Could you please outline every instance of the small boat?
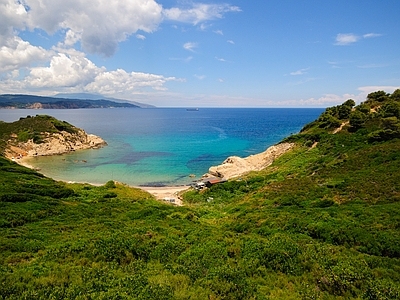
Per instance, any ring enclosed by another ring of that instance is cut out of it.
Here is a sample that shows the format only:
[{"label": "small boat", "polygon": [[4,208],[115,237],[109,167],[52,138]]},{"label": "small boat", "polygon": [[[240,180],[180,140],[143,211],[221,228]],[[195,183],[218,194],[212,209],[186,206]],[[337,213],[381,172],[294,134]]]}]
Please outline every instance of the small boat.
[{"label": "small boat", "polygon": [[190,111],[199,111],[199,109],[197,108],[188,108],[185,110]]}]

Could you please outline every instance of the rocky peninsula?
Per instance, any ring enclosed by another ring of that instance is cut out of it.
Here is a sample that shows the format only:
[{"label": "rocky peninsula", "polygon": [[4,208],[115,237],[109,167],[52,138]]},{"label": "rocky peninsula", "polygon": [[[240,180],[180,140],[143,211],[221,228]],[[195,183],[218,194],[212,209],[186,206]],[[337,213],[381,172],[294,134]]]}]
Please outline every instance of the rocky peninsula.
[{"label": "rocky peninsula", "polygon": [[6,157],[10,159],[17,160],[26,157],[42,156],[63,154],[79,150],[100,148],[108,144],[103,139],[95,135],[87,133],[83,130],[67,123],[48,116],[38,116],[34,117],[22,118],[18,121],[13,123],[2,123],[1,125],[5,127],[7,134],[3,133],[5,143],[3,152]]},{"label": "rocky peninsula", "polygon": [[87,134],[84,130],[80,130],[76,133],[69,133],[65,131],[58,133],[45,133],[46,137],[42,143],[37,144],[31,139],[26,142],[21,142],[14,144],[10,144],[6,147],[5,156],[10,158],[42,156],[63,154],[77,150],[92,149],[99,148],[106,145],[106,142],[101,138],[92,134]]},{"label": "rocky peninsula", "polygon": [[281,144],[274,145],[270,147],[265,151],[260,153],[243,158],[236,156],[231,156],[226,159],[221,165],[215,166],[210,167],[208,173],[203,176],[205,177],[217,177],[222,178],[226,180],[244,175],[252,171],[259,171],[265,168],[273,163],[273,161],[289,150],[294,147],[294,143],[279,143]]}]

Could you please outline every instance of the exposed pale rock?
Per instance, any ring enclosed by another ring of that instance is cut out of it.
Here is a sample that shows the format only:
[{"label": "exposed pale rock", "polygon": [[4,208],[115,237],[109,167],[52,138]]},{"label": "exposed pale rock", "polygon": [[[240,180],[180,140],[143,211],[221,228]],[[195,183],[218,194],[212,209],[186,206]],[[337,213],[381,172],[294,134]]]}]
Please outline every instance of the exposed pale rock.
[{"label": "exposed pale rock", "polygon": [[29,109],[42,109],[43,107],[42,103],[34,103],[29,106],[26,107]]},{"label": "exposed pale rock", "polygon": [[209,168],[209,173],[204,175],[206,177],[211,176],[215,176],[226,179],[229,179],[241,176],[252,171],[259,171],[263,169],[272,164],[273,161],[287,151],[291,149],[294,145],[293,143],[282,143],[270,147],[265,151],[261,153],[253,155],[243,158],[236,156],[232,156],[227,158],[222,164],[217,166],[213,166]]},{"label": "exposed pale rock", "polygon": [[99,148],[108,144],[101,138],[92,134],[88,134],[83,130],[78,130],[77,133],[70,133],[62,130],[60,133],[46,133],[43,142],[37,144],[30,140],[26,142],[14,144],[9,144],[6,149],[5,153],[7,157],[12,158],[12,157],[25,156],[29,157],[36,156],[57,155],[66,153],[77,150],[90,149]]}]

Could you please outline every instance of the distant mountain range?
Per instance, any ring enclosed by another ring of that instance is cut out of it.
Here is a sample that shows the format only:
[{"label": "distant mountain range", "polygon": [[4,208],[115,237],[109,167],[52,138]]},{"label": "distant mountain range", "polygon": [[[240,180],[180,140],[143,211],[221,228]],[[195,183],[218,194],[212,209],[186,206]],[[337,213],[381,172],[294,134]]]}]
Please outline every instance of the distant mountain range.
[{"label": "distant mountain range", "polygon": [[52,97],[18,94],[6,94],[0,95],[0,108],[38,109],[66,109],[89,108],[144,108],[150,108],[154,106],[137,102],[104,97],[101,95],[81,93],[77,94],[58,94]]}]

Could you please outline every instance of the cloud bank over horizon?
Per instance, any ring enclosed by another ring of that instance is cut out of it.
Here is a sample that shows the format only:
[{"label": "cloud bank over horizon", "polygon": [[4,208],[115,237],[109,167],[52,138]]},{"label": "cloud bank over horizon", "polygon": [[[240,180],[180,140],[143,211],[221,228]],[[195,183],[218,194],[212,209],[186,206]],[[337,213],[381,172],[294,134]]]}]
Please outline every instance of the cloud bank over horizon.
[{"label": "cloud bank over horizon", "polygon": [[[67,91],[74,92],[79,91],[94,92],[109,95],[116,95],[122,89],[135,93],[136,88],[147,87],[156,90],[166,90],[165,83],[169,81],[183,81],[178,78],[140,72],[127,72],[121,69],[107,71],[106,68],[97,66],[87,58],[85,52],[77,50],[73,47],[79,42],[84,51],[108,57],[115,54],[118,44],[139,31],[149,33],[158,29],[160,23],[165,19],[196,24],[216,18],[221,18],[225,12],[238,11],[238,8],[232,7],[226,4],[222,5],[194,4],[192,8],[185,9],[173,8],[164,10],[161,5],[154,1],[143,0],[127,1],[119,0],[115,1],[95,0],[89,5],[83,0],[60,1],[48,0],[27,0],[23,1],[1,0],[0,5],[0,72],[4,73],[9,72],[0,84],[0,90],[7,92],[17,92],[21,90],[34,91],[44,87],[49,90]],[[16,35],[16,31],[22,32],[26,30],[35,31],[43,31],[50,35],[59,34],[64,35],[64,39],[49,49],[33,45]],[[196,47],[196,43],[185,43],[184,48],[191,51]],[[20,69],[26,69],[27,75],[21,80]],[[138,34],[136,38],[145,39],[144,35]]]}]

